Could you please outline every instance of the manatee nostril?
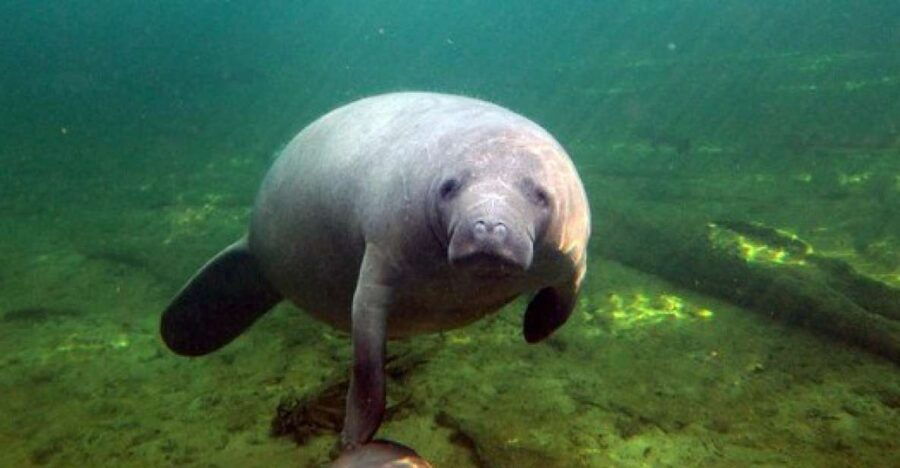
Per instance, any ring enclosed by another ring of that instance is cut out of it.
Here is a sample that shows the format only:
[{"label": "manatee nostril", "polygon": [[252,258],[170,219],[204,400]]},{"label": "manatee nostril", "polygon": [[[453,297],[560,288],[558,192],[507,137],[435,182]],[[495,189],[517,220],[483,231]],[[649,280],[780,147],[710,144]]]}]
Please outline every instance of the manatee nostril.
[{"label": "manatee nostril", "polygon": [[508,232],[508,228],[505,224],[498,222],[486,222],[482,220],[474,222],[473,229],[474,238],[481,240],[488,238],[492,238],[495,240],[503,240],[506,236]]},{"label": "manatee nostril", "polygon": [[474,226],[473,230],[475,235],[480,237],[481,236],[485,235],[487,232],[487,228],[486,224],[482,221],[477,221]]}]

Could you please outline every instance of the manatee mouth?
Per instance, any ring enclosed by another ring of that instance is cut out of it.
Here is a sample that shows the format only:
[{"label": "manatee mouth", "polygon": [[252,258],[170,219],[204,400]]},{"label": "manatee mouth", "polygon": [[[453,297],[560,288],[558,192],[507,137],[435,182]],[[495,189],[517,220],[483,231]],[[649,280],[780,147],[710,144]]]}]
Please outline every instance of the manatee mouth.
[{"label": "manatee mouth", "polygon": [[474,276],[484,278],[505,278],[522,274],[527,270],[528,266],[520,262],[509,256],[494,253],[482,252],[474,252],[463,256],[450,259],[450,264],[456,268],[465,270]]}]

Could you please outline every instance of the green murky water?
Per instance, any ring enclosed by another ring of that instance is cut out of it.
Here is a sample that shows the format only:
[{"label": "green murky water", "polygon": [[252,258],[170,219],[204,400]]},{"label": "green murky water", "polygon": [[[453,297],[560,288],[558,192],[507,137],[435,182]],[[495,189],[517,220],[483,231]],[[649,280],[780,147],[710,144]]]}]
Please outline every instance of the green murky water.
[{"label": "green murky water", "polygon": [[[595,209],[589,271],[580,301],[569,323],[544,345],[527,346],[521,338],[521,301],[466,329],[390,344],[391,353],[415,358],[388,387],[393,410],[378,435],[412,446],[439,467],[762,466],[888,466],[900,457],[900,374],[897,369],[900,327],[895,296],[900,280],[900,3],[885,1],[636,1],[632,2],[244,1],[0,1],[0,400],[0,466],[320,466],[329,462],[335,428],[323,427],[300,443],[270,434],[277,405],[289,398],[312,398],[348,372],[348,339],[284,304],[225,349],[203,358],[185,359],[168,352],[157,337],[159,315],[178,288],[204,261],[243,233],[256,188],[279,147],[316,116],[359,97],[397,90],[439,91],[480,97],[523,113],[551,131],[573,156]],[[753,290],[727,286],[738,275],[782,274],[792,277]],[[653,228],[646,238],[628,234],[636,219]],[[736,267],[719,276],[716,258]]]}]

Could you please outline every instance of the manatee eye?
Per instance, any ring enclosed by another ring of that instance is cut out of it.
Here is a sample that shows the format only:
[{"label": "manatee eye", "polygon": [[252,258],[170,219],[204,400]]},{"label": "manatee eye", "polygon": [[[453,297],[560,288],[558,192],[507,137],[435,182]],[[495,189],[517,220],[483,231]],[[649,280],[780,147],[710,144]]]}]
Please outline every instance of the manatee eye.
[{"label": "manatee eye", "polygon": [[450,178],[442,183],[439,189],[439,195],[442,200],[449,200],[454,197],[457,193],[461,185],[459,179],[454,178]]},{"label": "manatee eye", "polygon": [[548,208],[550,205],[550,195],[544,188],[540,186],[531,178],[526,178],[521,183],[522,189],[526,197],[537,206],[541,208]]},{"label": "manatee eye", "polygon": [[549,207],[550,203],[550,196],[544,189],[537,187],[534,192],[534,203],[543,208]]}]

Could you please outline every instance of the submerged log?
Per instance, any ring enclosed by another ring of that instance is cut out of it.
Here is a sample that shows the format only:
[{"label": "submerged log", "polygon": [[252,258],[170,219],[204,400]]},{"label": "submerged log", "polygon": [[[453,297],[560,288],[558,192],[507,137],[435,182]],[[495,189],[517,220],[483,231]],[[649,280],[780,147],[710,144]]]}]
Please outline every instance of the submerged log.
[{"label": "submerged log", "polygon": [[844,261],[815,254],[809,245],[793,236],[762,225],[732,221],[715,223],[698,220],[662,220],[604,207],[594,207],[594,217],[599,220],[595,229],[601,255],[688,288],[726,300],[739,306],[758,311],[789,323],[804,326],[866,349],[900,364],[900,290],[861,274]]}]

